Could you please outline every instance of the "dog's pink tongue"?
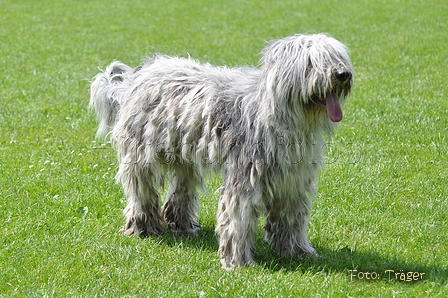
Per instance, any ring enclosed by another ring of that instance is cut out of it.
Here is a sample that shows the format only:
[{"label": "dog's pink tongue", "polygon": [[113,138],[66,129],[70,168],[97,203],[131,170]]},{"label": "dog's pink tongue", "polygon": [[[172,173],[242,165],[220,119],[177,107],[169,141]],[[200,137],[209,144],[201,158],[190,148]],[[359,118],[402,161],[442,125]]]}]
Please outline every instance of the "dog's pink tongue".
[{"label": "dog's pink tongue", "polygon": [[327,94],[326,99],[326,108],[329,119],[334,122],[338,122],[342,120],[343,116],[342,114],[342,110],[335,92],[332,92]]}]

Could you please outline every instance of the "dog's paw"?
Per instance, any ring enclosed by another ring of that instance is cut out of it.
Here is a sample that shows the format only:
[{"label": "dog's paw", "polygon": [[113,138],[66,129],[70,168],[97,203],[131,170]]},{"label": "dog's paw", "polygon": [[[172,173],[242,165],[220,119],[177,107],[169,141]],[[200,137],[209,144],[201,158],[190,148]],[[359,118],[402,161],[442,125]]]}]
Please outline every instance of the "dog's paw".
[{"label": "dog's paw", "polygon": [[306,258],[319,257],[319,255],[315,249],[313,247],[309,246],[304,249],[302,248],[301,247],[298,253],[299,258]]},{"label": "dog's paw", "polygon": [[222,257],[220,261],[221,263],[221,267],[226,270],[228,271],[243,268],[251,267],[255,267],[258,265],[253,259],[245,260],[237,260],[233,258],[226,257]]},{"label": "dog's paw", "polygon": [[175,222],[168,223],[168,226],[172,233],[182,235],[180,236],[188,237],[192,237],[197,236],[199,230],[200,230],[201,226],[199,223],[194,220],[190,221],[186,223],[180,224],[173,223]]},{"label": "dog's paw", "polygon": [[144,238],[152,236],[157,236],[162,234],[162,228],[160,225],[156,226],[148,225],[147,223],[129,222],[128,222],[121,230],[126,236],[135,235],[140,238]]}]

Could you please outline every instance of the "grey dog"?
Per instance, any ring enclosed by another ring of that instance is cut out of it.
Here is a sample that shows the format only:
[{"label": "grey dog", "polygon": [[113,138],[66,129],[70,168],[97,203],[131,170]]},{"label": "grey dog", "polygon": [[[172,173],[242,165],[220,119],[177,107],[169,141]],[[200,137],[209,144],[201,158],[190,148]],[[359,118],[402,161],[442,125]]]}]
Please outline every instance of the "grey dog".
[{"label": "grey dog", "polygon": [[[176,233],[192,236],[201,228],[197,221],[198,205],[197,191],[210,171],[222,171],[223,181],[218,206],[216,233],[219,237],[219,252],[223,268],[229,269],[253,264],[254,232],[260,215],[264,215],[266,238],[280,256],[309,255],[317,254],[308,239],[307,230],[317,179],[317,171],[323,163],[324,136],[331,133],[335,123],[342,119],[342,105],[350,93],[352,85],[352,67],[345,45],[323,34],[297,35],[273,41],[263,50],[259,68],[228,68],[202,64],[192,59],[157,55],[146,60],[142,67],[133,68],[115,61],[93,79],[90,104],[96,111],[99,124],[98,135],[110,135],[118,151],[119,167],[116,179],[122,183],[127,202],[124,212],[126,223],[123,230],[126,235],[135,234],[141,237],[161,234],[166,227]],[[168,193],[162,208],[157,188],[163,187],[165,181],[169,182]]]}]

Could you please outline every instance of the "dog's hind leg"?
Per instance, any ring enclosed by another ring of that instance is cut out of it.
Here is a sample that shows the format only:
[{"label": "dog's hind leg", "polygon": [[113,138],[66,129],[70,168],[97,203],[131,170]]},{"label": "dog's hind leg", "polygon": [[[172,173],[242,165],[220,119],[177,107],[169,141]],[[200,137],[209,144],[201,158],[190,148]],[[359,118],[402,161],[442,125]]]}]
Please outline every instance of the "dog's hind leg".
[{"label": "dog's hind leg", "polygon": [[126,222],[125,226],[122,230],[125,235],[135,234],[141,238],[153,235],[158,235],[162,233],[162,221],[160,215],[160,202],[159,195],[154,186],[154,177],[148,168],[142,168],[132,163],[121,162],[119,171],[117,176],[122,182],[124,190],[128,203],[123,212],[126,218]]},{"label": "dog's hind leg", "polygon": [[168,226],[174,233],[178,233],[185,236],[195,236],[200,228],[200,224],[196,221],[198,209],[198,198],[196,188],[202,184],[200,175],[192,165],[174,164],[170,168],[171,173],[170,178],[170,184],[165,202],[162,208],[162,215],[164,220],[168,225]]},{"label": "dog's hind leg", "polygon": [[308,239],[307,227],[311,211],[311,200],[305,195],[299,195],[293,199],[278,198],[267,207],[267,216],[265,224],[266,240],[270,241],[272,248],[277,251],[280,256],[291,257],[295,255],[316,255],[315,249],[311,245]]}]

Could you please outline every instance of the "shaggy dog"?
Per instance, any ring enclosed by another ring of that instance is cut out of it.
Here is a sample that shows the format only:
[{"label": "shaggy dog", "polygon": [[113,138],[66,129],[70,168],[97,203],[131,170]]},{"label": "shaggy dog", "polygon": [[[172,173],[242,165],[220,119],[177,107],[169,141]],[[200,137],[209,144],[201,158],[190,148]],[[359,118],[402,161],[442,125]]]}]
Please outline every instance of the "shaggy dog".
[{"label": "shaggy dog", "polygon": [[[195,235],[200,227],[197,221],[198,203],[197,191],[210,169],[222,171],[224,177],[218,204],[216,233],[219,237],[219,251],[222,266],[227,269],[253,264],[254,234],[259,215],[266,215],[265,227],[266,238],[280,256],[311,255],[316,253],[308,240],[307,229],[311,208],[310,198],[314,198],[317,170],[323,164],[322,151],[324,144],[323,136],[331,134],[334,124],[342,119],[341,105],[350,93],[352,82],[352,67],[345,46],[336,40],[321,34],[311,35],[297,35],[273,41],[263,50],[259,68],[228,68],[202,64],[192,59],[157,55],[135,69],[115,61],[94,78],[91,88],[90,104],[96,111],[99,123],[98,135],[110,134],[118,152],[119,168],[116,179],[122,183],[127,202],[124,212],[126,223],[123,230],[126,235],[135,234],[141,237],[160,234],[166,226],[174,232],[184,235]],[[165,180],[169,182],[168,194],[162,207],[157,188],[163,187]]]}]

